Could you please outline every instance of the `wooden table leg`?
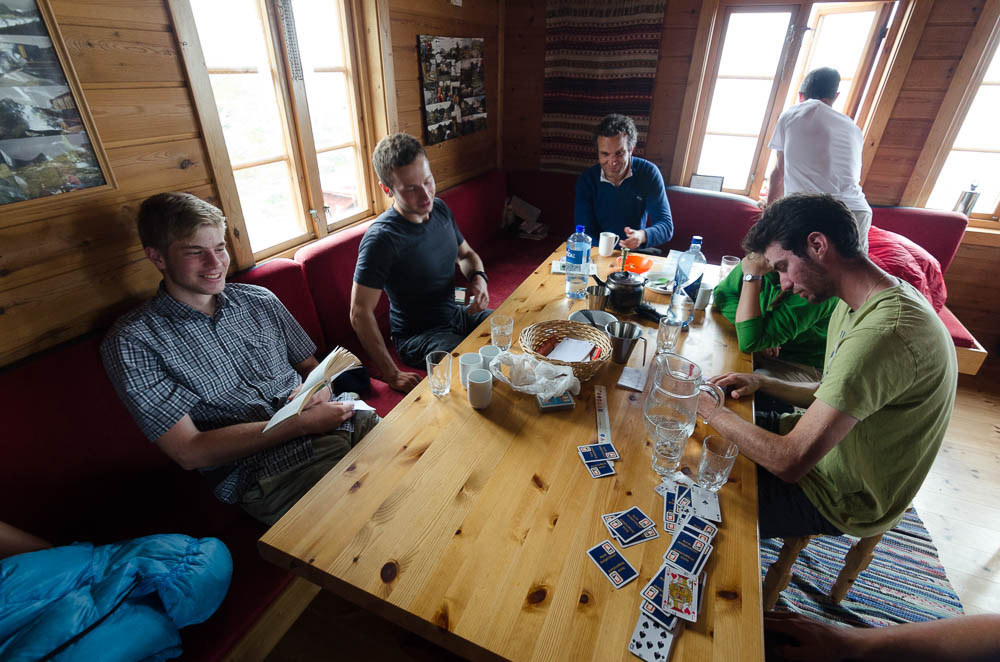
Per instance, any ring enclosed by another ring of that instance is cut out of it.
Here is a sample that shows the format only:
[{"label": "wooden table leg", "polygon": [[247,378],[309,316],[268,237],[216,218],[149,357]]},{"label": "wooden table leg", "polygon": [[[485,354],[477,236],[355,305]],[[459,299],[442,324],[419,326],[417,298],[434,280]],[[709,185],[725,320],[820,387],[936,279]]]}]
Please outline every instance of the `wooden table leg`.
[{"label": "wooden table leg", "polygon": [[792,572],[792,568],[800,551],[806,547],[811,537],[806,536],[802,537],[790,537],[784,539],[783,546],[776,561],[768,568],[763,585],[763,606],[765,612],[773,608],[780,593],[789,584]]}]

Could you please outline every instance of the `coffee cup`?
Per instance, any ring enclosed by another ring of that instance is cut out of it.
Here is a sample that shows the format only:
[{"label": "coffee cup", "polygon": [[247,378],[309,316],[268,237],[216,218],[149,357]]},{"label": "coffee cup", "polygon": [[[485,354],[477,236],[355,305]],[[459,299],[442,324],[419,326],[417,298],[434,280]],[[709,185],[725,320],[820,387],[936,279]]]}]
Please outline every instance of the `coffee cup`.
[{"label": "coffee cup", "polygon": [[694,310],[705,310],[709,303],[714,289],[712,285],[703,281],[697,295],[694,305]]},{"label": "coffee cup", "polygon": [[495,357],[499,355],[502,350],[498,347],[494,345],[487,345],[479,349],[479,355],[481,358],[481,365],[482,369],[489,370],[489,365]]},{"label": "coffee cup", "polygon": [[619,240],[619,238],[617,234],[609,232],[602,232],[599,236],[599,255],[606,257],[612,255]]},{"label": "coffee cup", "polygon": [[481,356],[477,353],[465,353],[460,356],[459,362],[460,366],[460,380],[463,387],[468,388],[468,377],[471,371],[481,368],[482,364]]},{"label": "coffee cup", "polygon": [[492,393],[492,374],[488,371],[480,368],[471,371],[468,376],[467,394],[470,405],[476,409],[484,409],[490,405]]}]

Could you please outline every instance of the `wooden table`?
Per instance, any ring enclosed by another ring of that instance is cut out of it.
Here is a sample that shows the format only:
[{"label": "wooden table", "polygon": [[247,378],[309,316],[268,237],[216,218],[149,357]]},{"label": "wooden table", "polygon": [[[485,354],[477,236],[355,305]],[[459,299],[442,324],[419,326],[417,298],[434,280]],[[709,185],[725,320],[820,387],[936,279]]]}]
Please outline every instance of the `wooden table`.
[{"label": "wooden table", "polygon": [[[640,591],[659,567],[669,539],[662,531],[662,500],[652,489],[658,481],[650,466],[650,446],[641,417],[642,395],[615,387],[622,366],[612,363],[583,385],[574,410],[540,414],[533,397],[496,382],[490,407],[473,411],[460,382],[455,358],[451,393],[441,400],[432,395],[425,379],[284,517],[263,536],[258,544],[264,558],[458,653],[472,659],[555,660],[633,660],[626,647],[639,613]],[[708,576],[703,611],[697,624],[686,624],[673,653],[672,660],[763,660],[762,620],[754,465],[741,456],[720,496],[723,521],[706,568]],[[659,523],[661,538],[622,551],[641,576],[616,591],[584,551],[609,537],[599,515],[640,506]],[[562,248],[534,272],[498,309],[515,318],[515,341],[522,328],[537,321],[563,319],[586,303],[564,298],[564,277],[550,274],[550,261],[561,257]],[[677,351],[701,365],[707,375],[730,370],[751,371],[751,358],[739,352],[732,324],[711,311],[697,314],[691,330],[682,334]],[[622,456],[614,476],[592,480],[577,455],[576,446],[596,441],[595,384],[607,387],[613,440]],[[489,343],[489,322],[484,323],[455,350],[454,357]],[[705,426],[699,422],[682,464],[695,467]],[[643,321],[651,351],[655,353],[655,327]],[[602,276],[610,270],[612,258],[595,257]],[[646,291],[647,301],[662,307],[668,298]],[[642,344],[637,342],[629,365],[640,366]],[[745,402],[732,407],[749,419],[751,407]]]}]

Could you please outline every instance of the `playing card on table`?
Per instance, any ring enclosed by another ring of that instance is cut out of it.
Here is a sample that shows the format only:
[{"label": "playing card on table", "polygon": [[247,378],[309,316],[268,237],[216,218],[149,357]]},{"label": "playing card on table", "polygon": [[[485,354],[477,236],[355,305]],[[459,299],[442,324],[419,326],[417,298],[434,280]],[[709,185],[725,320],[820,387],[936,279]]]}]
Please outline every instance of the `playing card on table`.
[{"label": "playing card on table", "polygon": [[694,514],[702,518],[717,522],[721,522],[721,514],[719,503],[718,494],[694,485],[691,489],[691,503]]},{"label": "playing card on table", "polygon": [[601,518],[608,531],[610,535],[617,538],[617,535],[615,530],[611,528],[609,522],[614,519],[620,515],[625,511],[619,511],[605,514],[601,516]]},{"label": "playing card on table", "polygon": [[705,549],[707,544],[689,532],[682,529],[675,534],[664,556],[664,560],[669,564],[685,572],[694,573],[697,566],[701,560],[702,553]]},{"label": "playing card on table", "polygon": [[623,548],[630,547],[659,537],[659,535],[655,528],[656,527],[651,527],[628,541],[619,541]]},{"label": "playing card on table", "polygon": [[669,523],[676,523],[678,520],[678,516],[675,511],[676,493],[675,489],[671,489],[663,492],[664,504],[663,511],[663,515],[665,530],[672,530],[666,526]]},{"label": "playing card on table", "polygon": [[684,485],[677,485],[676,496],[674,504],[674,512],[679,516],[685,516],[691,513],[692,509],[691,502],[691,488]]},{"label": "playing card on table", "polygon": [[662,481],[654,487],[654,491],[663,498],[666,492],[675,492],[677,486],[673,483],[668,481]]},{"label": "playing card on table", "polygon": [[645,599],[640,602],[640,613],[651,618],[664,627],[670,630],[676,629],[678,622],[677,617],[664,611],[660,607]]},{"label": "playing card on table", "polygon": [[707,561],[714,549],[713,545],[708,544],[702,552],[700,557],[698,561],[695,566],[694,573],[699,574],[701,573]]},{"label": "playing card on table", "polygon": [[715,536],[719,529],[710,522],[695,515],[691,515],[678,522],[681,527],[698,533],[700,538],[706,542],[710,542]]},{"label": "playing card on table", "polygon": [[606,540],[587,550],[587,554],[598,566],[601,571],[612,583],[617,589],[639,576],[637,572],[617,550],[610,541]]},{"label": "playing card on table", "polygon": [[599,443],[597,444],[578,446],[578,452],[582,460],[586,463],[590,463],[601,460],[616,460],[621,459],[613,444],[609,443]]},{"label": "playing card on table", "polygon": [[665,613],[675,615],[691,622],[696,622],[698,614],[698,596],[700,581],[697,575],[690,575],[684,572],[668,569],[664,579],[664,583],[662,608]]},{"label": "playing card on table", "polygon": [[637,507],[632,507],[617,517],[609,521],[609,525],[623,541],[627,542],[638,536],[644,531],[654,526],[654,522],[642,510]]},{"label": "playing card on table", "polygon": [[642,590],[642,597],[650,601],[655,605],[661,605],[664,588],[665,577],[669,567],[663,564],[656,573]]},{"label": "playing card on table", "polygon": [[669,658],[675,636],[675,633],[666,628],[644,613],[641,612],[628,646],[630,652],[646,662],[666,662]]},{"label": "playing card on table", "polygon": [[615,474],[612,462],[607,460],[601,460],[592,463],[586,464],[588,471],[594,479]]}]

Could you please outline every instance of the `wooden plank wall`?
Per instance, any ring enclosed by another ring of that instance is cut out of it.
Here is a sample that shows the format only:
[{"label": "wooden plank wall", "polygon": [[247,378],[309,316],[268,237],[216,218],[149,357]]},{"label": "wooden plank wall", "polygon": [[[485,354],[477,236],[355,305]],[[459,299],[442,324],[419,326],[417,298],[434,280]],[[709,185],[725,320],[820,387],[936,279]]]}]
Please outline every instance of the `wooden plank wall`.
[{"label": "wooden plank wall", "polygon": [[51,0],[52,8],[119,185],[118,190],[80,198],[71,193],[24,205],[0,207],[0,355],[0,366],[105,325],[153,292],[161,277],[143,256],[133,221],[138,204],[148,195],[167,190],[185,190],[215,202],[216,194],[164,0]]},{"label": "wooden plank wall", "polygon": [[408,0],[389,0],[389,12],[396,91],[399,130],[423,139],[422,103],[417,56],[417,35],[484,38],[484,60],[488,122],[487,130],[445,141],[426,148],[439,191],[443,190],[477,175],[497,167],[499,103],[499,39],[500,21],[499,0],[465,0],[462,7],[453,6],[445,0],[439,0],[433,3]]},{"label": "wooden plank wall", "polygon": [[961,59],[984,4],[984,0],[951,0],[936,2],[930,13],[874,158],[863,185],[866,196],[872,205],[894,205],[899,203],[952,79],[953,74]]}]

